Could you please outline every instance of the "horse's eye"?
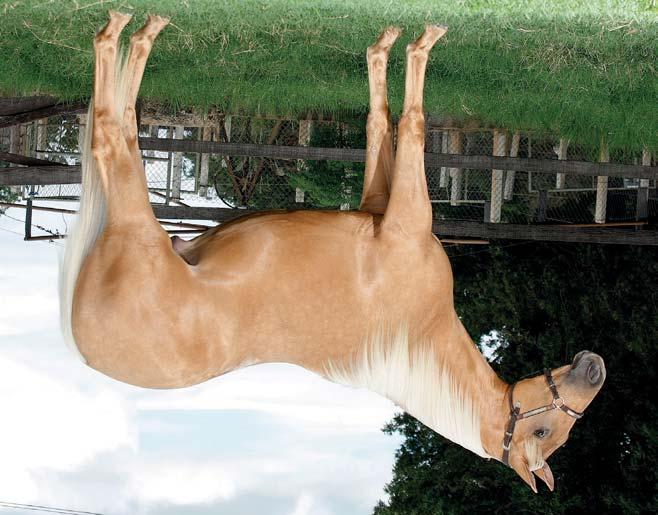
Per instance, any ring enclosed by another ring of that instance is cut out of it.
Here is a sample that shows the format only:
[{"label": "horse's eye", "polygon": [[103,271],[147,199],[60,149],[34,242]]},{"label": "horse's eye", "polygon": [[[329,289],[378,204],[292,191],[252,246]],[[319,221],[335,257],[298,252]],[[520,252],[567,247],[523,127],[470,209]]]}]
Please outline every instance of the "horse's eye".
[{"label": "horse's eye", "polygon": [[541,428],[534,431],[534,436],[540,439],[542,439],[546,437],[549,433],[549,430],[545,428]]}]

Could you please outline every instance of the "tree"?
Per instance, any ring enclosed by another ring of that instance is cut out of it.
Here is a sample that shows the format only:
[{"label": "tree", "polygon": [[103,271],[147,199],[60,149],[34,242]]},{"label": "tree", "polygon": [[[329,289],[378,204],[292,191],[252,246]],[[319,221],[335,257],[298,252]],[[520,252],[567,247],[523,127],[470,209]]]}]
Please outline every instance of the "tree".
[{"label": "tree", "polygon": [[[295,189],[288,184],[287,174],[296,170],[294,162],[264,158],[245,157],[211,156],[209,162],[209,175],[219,198],[228,205],[235,207],[250,207],[258,209],[279,209],[295,206]],[[282,120],[273,121],[265,119],[242,117],[232,117],[230,138],[223,122],[220,126],[219,141],[225,141],[273,145],[296,139],[296,135],[292,130],[292,125]]]},{"label": "tree", "polygon": [[655,391],[657,375],[658,252],[651,248],[542,244],[492,246],[490,254],[480,252],[472,256],[458,254],[452,259],[455,276],[455,303],[468,331],[477,340],[486,334],[495,351],[492,365],[507,382],[544,367],[568,363],[579,349],[593,350],[605,358],[608,375],[605,385],[582,419],[576,425],[567,444],[549,459],[556,479],[556,492],[550,493],[543,486],[537,496],[510,470],[492,459],[489,463],[440,437],[408,415],[399,415],[383,431],[402,433],[405,443],[397,450],[392,482],[385,487],[390,499],[375,506],[374,515],[409,515],[473,513],[658,513],[657,473],[658,433],[658,412]]},{"label": "tree", "polygon": [[[299,173],[291,174],[288,179],[291,187],[304,190],[307,204],[314,207],[325,208],[335,208],[346,204],[351,208],[357,208],[360,202],[363,180],[364,164],[358,163],[335,161],[307,161]],[[365,148],[365,134],[364,119],[355,119],[348,123],[314,124],[310,140],[310,146],[315,147],[344,148]]]},{"label": "tree", "polygon": [[19,195],[13,191],[10,187],[0,186],[0,202],[14,202],[19,199]]}]

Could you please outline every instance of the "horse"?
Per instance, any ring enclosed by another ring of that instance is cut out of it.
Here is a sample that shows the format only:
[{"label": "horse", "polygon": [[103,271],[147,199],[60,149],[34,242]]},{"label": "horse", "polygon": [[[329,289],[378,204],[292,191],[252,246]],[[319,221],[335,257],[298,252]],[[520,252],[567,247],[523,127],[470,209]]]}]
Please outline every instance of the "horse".
[{"label": "horse", "polygon": [[510,385],[499,378],[466,331],[454,309],[452,271],[446,252],[432,231],[432,214],[424,168],[424,81],[429,52],[448,28],[429,24],[420,37],[406,48],[405,97],[394,149],[386,80],[389,51],[402,31],[389,26],[367,50],[369,106],[364,184],[360,210],[264,212],[231,220],[189,241],[171,240],[153,215],[139,146],[135,104],[145,66],[156,37],[169,21],[150,14],[144,26],[132,35],[127,55],[119,49],[119,35],[132,17],[111,11],[108,23],[94,38],[94,82],[82,157],[83,192],[77,223],[69,236],[60,272],[61,321],[64,338],[87,365],[116,380],[148,388],[178,388],[194,385],[240,368],[267,362],[296,364],[336,383],[367,388],[388,398],[433,430],[485,459],[496,459],[513,468],[536,493],[535,474],[552,490],[555,483],[546,459],[568,439],[573,424],[598,393],[607,375],[602,357],[588,351],[579,352],[571,363]]}]

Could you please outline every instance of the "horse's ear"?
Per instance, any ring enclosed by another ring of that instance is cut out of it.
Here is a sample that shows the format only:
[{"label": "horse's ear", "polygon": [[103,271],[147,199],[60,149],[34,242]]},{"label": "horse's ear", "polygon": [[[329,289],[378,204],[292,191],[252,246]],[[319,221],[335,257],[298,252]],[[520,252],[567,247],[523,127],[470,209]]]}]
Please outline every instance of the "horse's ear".
[{"label": "horse's ear", "polygon": [[521,456],[517,455],[510,460],[510,464],[520,477],[530,486],[532,490],[536,493],[538,492],[535,479],[533,473],[529,469],[527,462]]},{"label": "horse's ear", "polygon": [[554,477],[552,472],[547,462],[544,462],[543,467],[534,471],[534,474],[542,480],[546,484],[550,491],[554,491]]}]

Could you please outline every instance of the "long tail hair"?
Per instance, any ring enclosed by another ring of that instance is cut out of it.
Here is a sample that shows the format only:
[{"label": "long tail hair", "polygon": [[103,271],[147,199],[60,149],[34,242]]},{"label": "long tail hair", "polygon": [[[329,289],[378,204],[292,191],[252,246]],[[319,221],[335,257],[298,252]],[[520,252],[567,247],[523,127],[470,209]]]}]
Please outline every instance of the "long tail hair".
[{"label": "long tail hair", "polygon": [[[81,163],[82,187],[79,210],[76,221],[67,236],[63,257],[60,261],[59,278],[60,319],[61,329],[65,342],[84,363],[84,358],[78,349],[72,330],[72,308],[74,294],[79,273],[86,257],[105,228],[107,204],[98,168],[93,157],[91,148],[93,129],[93,97],[90,102],[81,147]],[[126,104],[130,79],[127,67],[126,53],[122,50],[117,53],[115,74],[116,84],[114,95],[118,113],[123,113]]]}]

